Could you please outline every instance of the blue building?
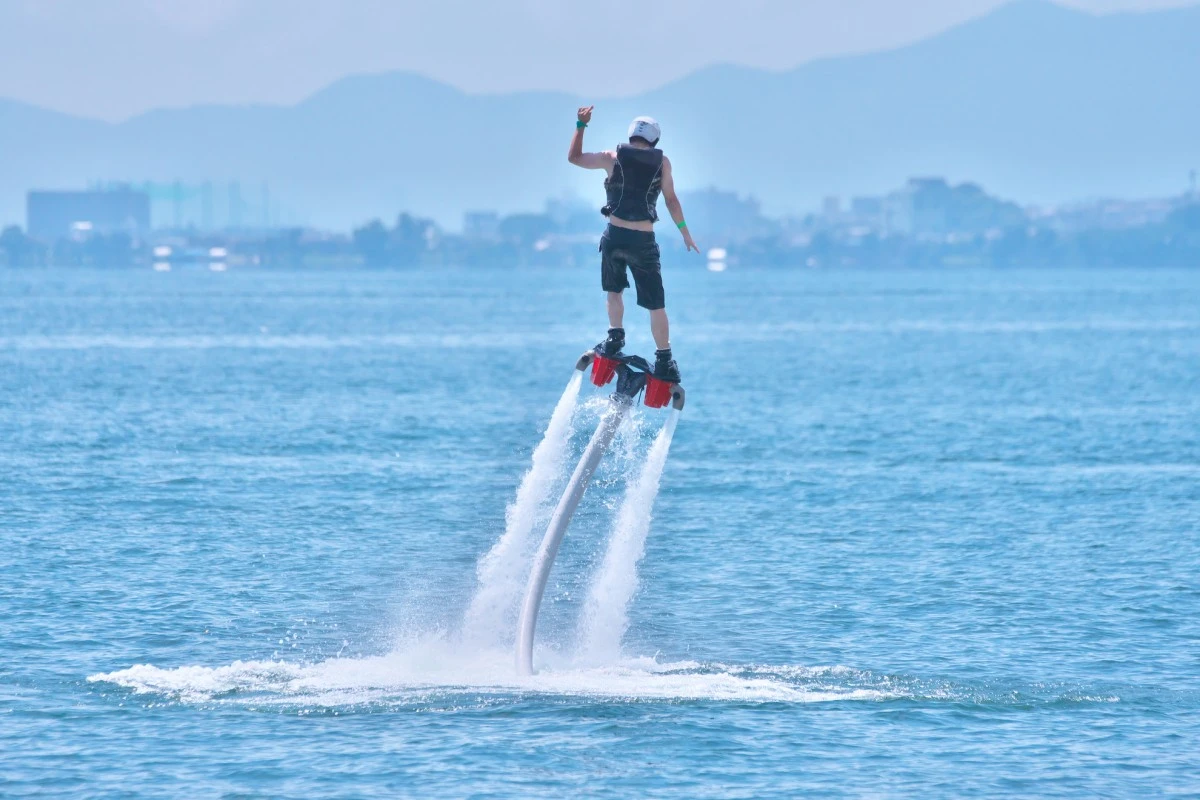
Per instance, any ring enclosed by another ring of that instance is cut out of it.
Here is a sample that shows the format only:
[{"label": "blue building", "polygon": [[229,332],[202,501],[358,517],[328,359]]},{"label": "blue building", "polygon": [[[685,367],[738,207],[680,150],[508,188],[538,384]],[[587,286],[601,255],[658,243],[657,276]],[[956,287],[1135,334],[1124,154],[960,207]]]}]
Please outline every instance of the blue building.
[{"label": "blue building", "polygon": [[123,232],[132,235],[144,234],[150,230],[150,199],[148,193],[128,188],[80,191],[30,191],[27,196],[27,234],[33,238],[50,241],[82,231],[105,233]]}]

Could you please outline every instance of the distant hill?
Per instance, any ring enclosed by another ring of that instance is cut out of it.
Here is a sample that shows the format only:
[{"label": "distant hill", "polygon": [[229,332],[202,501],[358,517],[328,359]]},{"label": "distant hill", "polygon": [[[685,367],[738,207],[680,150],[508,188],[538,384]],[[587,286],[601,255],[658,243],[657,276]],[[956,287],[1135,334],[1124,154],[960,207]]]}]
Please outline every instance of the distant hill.
[{"label": "distant hill", "polygon": [[[598,117],[587,135],[590,148],[612,146],[636,113],[659,117],[681,189],[716,185],[756,194],[768,214],[813,209],[822,195],[882,192],[917,174],[976,180],[991,192],[1025,202],[1046,202],[1101,195],[1144,196],[1181,191],[1190,168],[1200,167],[1200,7],[1097,17],[1036,0],[1018,0],[985,17],[898,51],[818,61],[781,73],[727,66],[716,66],[635,98],[595,99]],[[394,73],[342,79],[294,107],[204,107],[150,112],[114,126],[0,100],[0,220],[21,220],[26,188],[79,186],[90,179],[268,180],[274,192],[317,224],[342,227],[407,208],[454,224],[463,210],[489,208],[505,211],[539,208],[546,197],[570,188],[601,202],[598,178],[567,166],[565,156],[578,98],[556,93],[472,95],[412,74]]]}]

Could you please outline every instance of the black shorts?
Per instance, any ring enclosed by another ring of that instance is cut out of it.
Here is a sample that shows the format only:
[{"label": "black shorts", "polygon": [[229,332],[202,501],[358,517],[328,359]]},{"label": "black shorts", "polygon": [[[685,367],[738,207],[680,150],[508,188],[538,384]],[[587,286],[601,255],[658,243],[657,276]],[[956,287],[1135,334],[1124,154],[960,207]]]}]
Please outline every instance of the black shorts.
[{"label": "black shorts", "polygon": [[609,225],[601,239],[599,249],[602,256],[601,274],[603,290],[607,292],[620,292],[629,287],[627,268],[632,271],[637,294],[637,304],[651,311],[665,308],[664,290],[661,275],[660,251],[653,232],[638,231]]}]

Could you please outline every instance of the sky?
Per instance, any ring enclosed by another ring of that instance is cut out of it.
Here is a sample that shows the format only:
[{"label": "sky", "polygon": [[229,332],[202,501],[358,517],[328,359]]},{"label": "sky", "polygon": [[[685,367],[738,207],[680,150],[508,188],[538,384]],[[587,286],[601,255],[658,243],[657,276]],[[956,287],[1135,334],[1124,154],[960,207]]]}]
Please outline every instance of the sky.
[{"label": "sky", "polygon": [[[550,89],[606,97],[628,95],[663,84],[712,63],[732,63],[769,69],[786,69],[816,58],[877,50],[907,44],[994,9],[1006,0],[610,0],[604,4],[577,0],[223,0],[0,0],[0,97],[114,122],[154,108],[201,104],[294,103],[344,75],[400,69],[417,72],[475,93]],[[1062,4],[1098,13],[1150,10],[1196,4],[1196,0],[1062,0]]]}]

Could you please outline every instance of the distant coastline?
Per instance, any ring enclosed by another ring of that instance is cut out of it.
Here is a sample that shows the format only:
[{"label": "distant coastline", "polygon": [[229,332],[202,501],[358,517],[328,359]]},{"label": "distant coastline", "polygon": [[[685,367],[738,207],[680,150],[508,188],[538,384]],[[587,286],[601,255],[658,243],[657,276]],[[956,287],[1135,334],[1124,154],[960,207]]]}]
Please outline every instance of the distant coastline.
[{"label": "distant coastline", "polygon": [[[990,196],[977,184],[952,185],[940,178],[921,178],[882,197],[828,198],[820,212],[800,217],[765,217],[755,199],[715,189],[684,194],[683,201],[691,227],[702,247],[720,253],[723,267],[837,268],[976,267],[1200,267],[1200,194],[1195,189],[1176,197],[1142,201],[1100,201],[1053,209],[1026,207]],[[399,268],[419,266],[493,267],[590,265],[596,262],[596,245],[605,221],[591,205],[575,199],[548,201],[544,212],[503,215],[486,211],[467,213],[460,231],[447,231],[430,219],[402,212],[391,224],[376,219],[347,232],[284,226],[152,226],[149,194],[126,186],[77,192],[30,193],[27,230],[13,225],[0,232],[0,267],[153,267],[162,271],[194,264],[211,268]],[[677,235],[660,228],[660,243],[668,257],[684,261]]]}]

